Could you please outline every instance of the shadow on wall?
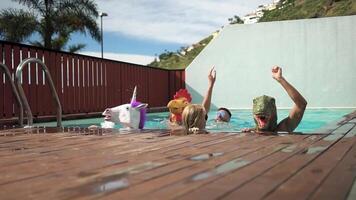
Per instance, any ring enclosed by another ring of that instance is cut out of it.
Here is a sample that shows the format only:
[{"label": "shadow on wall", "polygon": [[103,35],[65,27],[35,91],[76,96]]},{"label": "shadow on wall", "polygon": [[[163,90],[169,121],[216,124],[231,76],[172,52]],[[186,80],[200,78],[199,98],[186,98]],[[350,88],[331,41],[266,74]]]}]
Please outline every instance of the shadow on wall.
[{"label": "shadow on wall", "polygon": [[[202,104],[203,98],[204,97],[200,94],[194,89],[187,84],[186,85],[186,89],[188,90],[192,97],[192,103],[197,104]],[[217,110],[218,108],[215,104],[211,103],[210,111],[211,110]]]}]

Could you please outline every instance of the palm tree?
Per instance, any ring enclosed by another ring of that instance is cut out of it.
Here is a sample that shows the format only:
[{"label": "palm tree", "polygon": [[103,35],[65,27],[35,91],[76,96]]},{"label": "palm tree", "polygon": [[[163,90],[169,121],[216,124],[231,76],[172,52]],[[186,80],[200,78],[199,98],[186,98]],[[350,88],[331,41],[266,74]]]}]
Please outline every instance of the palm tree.
[{"label": "palm tree", "polygon": [[4,10],[0,11],[0,38],[3,38],[8,41],[15,42],[22,42],[32,34],[34,29],[37,25],[37,22],[35,17],[34,14],[25,11],[21,9],[19,10],[10,9],[8,10]]},{"label": "palm tree", "polygon": [[[32,33],[36,32],[41,37],[40,41],[32,41],[31,43],[34,45],[57,50],[63,50],[66,44],[69,42],[71,34],[75,32],[79,32],[85,34],[89,33],[92,38],[99,42],[100,40],[100,32],[96,20],[98,16],[97,6],[94,0],[12,0],[30,8],[31,13],[27,11],[27,15],[35,16],[36,26],[32,26]],[[0,30],[3,30],[3,33],[0,33],[5,39],[10,39],[3,35],[11,35],[6,31],[12,31],[9,29],[4,29],[2,24],[11,24],[11,22],[2,20],[4,10],[0,15]],[[69,47],[69,50],[78,51],[86,46],[83,44],[77,44]],[[12,12],[12,18],[17,19],[21,16],[17,12]],[[19,41],[23,41],[24,38],[28,38],[31,34],[16,38]]]}]

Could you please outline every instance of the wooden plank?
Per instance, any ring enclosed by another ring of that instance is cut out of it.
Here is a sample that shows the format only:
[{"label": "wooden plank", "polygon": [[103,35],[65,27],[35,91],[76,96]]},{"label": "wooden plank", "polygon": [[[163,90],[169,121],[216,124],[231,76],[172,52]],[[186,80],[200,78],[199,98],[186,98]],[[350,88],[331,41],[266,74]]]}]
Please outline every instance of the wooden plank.
[{"label": "wooden plank", "polygon": [[[62,142],[58,143],[58,138],[53,138],[57,140],[49,140],[47,146],[43,146],[41,143],[34,141],[26,141],[26,145],[21,144],[11,143],[4,144],[5,147],[7,145],[10,151],[6,151],[2,152],[2,159],[5,165],[0,168],[8,168],[5,166],[10,166],[15,165],[13,169],[2,169],[10,172],[15,170],[18,167],[23,167],[19,163],[19,161],[23,161],[30,162],[25,164],[27,166],[38,165],[38,162],[44,161],[57,162],[62,160],[79,159],[74,155],[87,155],[95,157],[100,155],[100,153],[96,153],[93,149],[95,149],[101,152],[105,152],[112,151],[115,146],[116,150],[118,145],[125,145],[122,143],[112,143],[108,142],[104,145],[99,139],[95,138],[89,138],[83,139],[80,137],[72,137],[63,143]],[[22,147],[20,146],[25,146],[26,148],[22,149],[20,154],[14,155],[13,149]],[[44,136],[40,136],[40,141],[45,140]],[[54,155],[59,155],[61,157],[53,158]],[[95,143],[98,143],[98,146],[93,148]],[[91,151],[91,154],[90,154],[84,150]],[[40,172],[35,170],[34,173]],[[120,139],[126,140],[124,137]],[[12,159],[12,156],[17,157]],[[30,170],[27,171],[29,174]]]},{"label": "wooden plank", "polygon": [[84,112],[88,112],[88,74],[87,76],[88,72],[88,67],[87,62],[88,62],[86,58],[84,58],[83,71],[83,100],[85,106],[84,108]]},{"label": "wooden plank", "polygon": [[91,112],[92,106],[92,100],[91,98],[92,94],[91,90],[92,92],[92,86],[91,71],[92,69],[91,64],[92,66],[91,61],[91,59],[88,59],[87,62],[87,81],[86,79],[87,83],[87,112]]},{"label": "wooden plank", "polygon": [[[72,165],[72,169],[74,170],[73,166],[73,162],[78,162],[78,165],[79,164],[84,161],[81,159],[88,160],[88,157],[83,155],[74,157],[72,152],[65,152],[67,155],[73,157],[70,162],[71,163],[64,164],[66,163],[62,163],[63,159],[60,160],[56,159],[51,159],[54,161],[48,161],[50,160],[46,159],[47,162],[53,163],[54,167],[50,167],[50,170],[55,170],[57,173],[61,171],[59,168],[61,165],[63,169],[67,169],[69,165]],[[24,172],[24,176],[34,176],[34,174],[35,173],[42,173],[39,169],[40,168],[33,167],[29,166],[30,163],[25,163],[26,165],[29,169]],[[106,157],[105,158],[110,160],[111,155],[101,153],[94,154],[96,155],[91,157],[89,160],[95,159],[99,164],[102,156]],[[21,168],[21,165],[17,165],[12,167],[11,169],[9,168],[4,169],[7,173],[7,178],[11,176],[11,172],[16,170],[16,168]],[[153,151],[160,150],[153,146],[157,146],[157,144],[147,143],[145,144],[150,144],[151,147],[147,146],[146,149],[152,149]],[[38,160],[37,161],[32,163],[35,166],[39,164],[37,163],[42,161],[41,160],[46,161],[42,159],[40,160],[36,159]],[[116,148],[109,151],[107,152],[109,152],[116,149],[117,151],[118,144],[113,143],[111,144],[115,144]],[[169,147],[172,143],[166,139],[168,146],[165,147]],[[160,149],[163,149],[165,145],[164,144],[160,146]],[[56,154],[54,155],[57,155],[61,153],[61,151],[57,152],[55,152]],[[15,175],[15,177],[18,177],[18,173],[13,175]],[[180,139],[176,141],[178,141],[183,139],[185,138],[177,138]],[[46,157],[45,153],[41,158]],[[135,158],[131,161],[135,161],[137,162]],[[92,166],[88,166],[89,168],[94,166],[93,164]],[[29,173],[33,170],[34,173]],[[83,153],[88,153],[85,151],[83,151]],[[55,163],[55,162],[61,162],[56,164]],[[2,181],[6,181],[3,178]],[[137,152],[136,150],[132,153]],[[130,156],[125,159],[132,157]],[[105,145],[107,148],[107,143]],[[51,157],[47,156],[49,157],[47,158],[53,158]],[[93,152],[92,151],[91,156]],[[146,143],[141,143],[144,144]],[[114,153],[116,152],[115,150]],[[106,155],[108,156],[103,156]]]},{"label": "wooden plank", "polygon": [[88,82],[87,84],[88,80],[88,69],[87,58],[83,58],[84,61],[83,66],[83,72],[82,70],[83,76],[83,94],[84,112],[88,112]]},{"label": "wooden plank", "polygon": [[182,76],[182,81],[181,79],[182,83],[182,88],[186,88],[185,81],[185,71],[183,71],[185,70],[181,71],[182,75],[181,78]]},{"label": "wooden plank", "polygon": [[350,130],[346,136],[345,137],[345,138],[349,138],[354,137],[356,136],[356,125],[351,129],[353,130]]},{"label": "wooden plank", "polygon": [[93,89],[94,85],[93,78],[93,60],[91,59],[89,59],[89,63],[88,76],[88,86],[89,84],[88,91],[88,106],[89,110],[87,111],[91,112],[95,109],[92,108],[94,107],[93,96],[94,98]]},{"label": "wooden plank", "polygon": [[68,110],[70,114],[72,113],[76,113],[74,111],[75,102],[74,97],[75,96],[74,89],[74,76],[73,72],[74,68],[73,63],[73,57],[72,55],[68,55],[68,61],[69,65],[68,66],[68,80],[67,80],[69,84],[68,88],[67,92],[68,90]]},{"label": "wooden plank", "polygon": [[183,89],[182,86],[181,75],[180,71],[175,71],[175,84],[177,92],[179,89]]},{"label": "wooden plank", "polygon": [[62,89],[63,80],[62,79],[63,74],[62,73],[62,54],[56,52],[55,55],[55,59],[56,83],[56,89],[63,111],[63,103],[64,99]]},{"label": "wooden plank", "polygon": [[102,75],[103,81],[102,90],[103,98],[103,102],[101,110],[104,111],[108,104],[108,95],[107,90],[108,92],[107,83],[107,76],[106,71],[109,64],[109,63],[110,62],[106,61],[104,62],[103,63]]},{"label": "wooden plank", "polygon": [[[240,145],[241,149],[239,148],[234,149],[234,151],[226,153],[222,156],[217,157],[213,159],[206,160],[201,162],[193,161],[195,167],[184,167],[183,169],[175,171],[172,173],[150,180],[145,181],[143,184],[133,185],[122,192],[107,196],[109,198],[122,198],[126,197],[135,198],[141,198],[145,196],[153,195],[152,191],[153,192],[160,188],[166,188],[168,186],[177,182],[183,182],[185,183],[193,181],[195,179],[200,179],[200,177],[205,177],[208,170],[213,169],[220,165],[227,163],[233,160],[235,161],[243,167],[243,165],[248,165],[243,161],[249,160],[250,163],[252,163],[256,160],[258,160],[267,155],[273,154],[275,152],[288,145],[282,143],[287,142],[286,138],[278,137],[273,137],[275,139],[265,140],[260,143],[256,142],[248,145],[244,144]],[[214,179],[218,176],[212,176],[208,178]],[[271,145],[273,144],[279,144],[278,147]],[[165,191],[160,190],[161,193]],[[174,195],[171,192],[170,195]],[[165,195],[164,198],[168,198]]]},{"label": "wooden plank", "polygon": [[[310,197],[318,197],[320,189],[324,188],[320,193],[326,191],[344,194],[350,189],[355,172],[349,167],[354,165],[355,143],[355,137],[337,137],[319,140],[320,136],[304,136],[296,135],[274,136],[263,136],[252,134],[221,134],[193,135],[181,137],[158,137],[152,133],[117,135],[112,134],[100,136],[92,135],[86,136],[66,133],[28,134],[21,134],[19,129],[12,132],[20,135],[10,136],[1,136],[4,132],[11,133],[11,130],[0,131],[0,160],[2,164],[0,168],[2,172],[0,176],[0,198],[23,199],[29,196],[36,199],[61,198],[59,199],[98,197],[109,199],[115,198],[190,198],[197,194],[199,198],[227,197],[232,194],[245,188],[261,197],[274,191],[301,173],[304,177],[303,181],[296,182],[293,186],[300,187],[304,180],[309,180],[310,173],[321,168],[324,172],[316,171],[324,176],[317,175],[316,180],[319,184],[317,189],[306,189],[306,191],[312,190]],[[123,181],[129,185],[122,188],[113,187],[113,190],[97,189],[106,187],[113,181]],[[344,129],[350,135],[354,134],[354,129],[349,130],[346,125],[335,131],[334,135]],[[346,188],[329,191],[327,188],[333,188],[336,183]],[[261,191],[260,187],[267,187],[266,192]],[[302,187],[312,186],[316,184],[310,184]],[[320,146],[326,147],[318,150]],[[257,197],[253,195],[248,197]]]},{"label": "wooden plank", "polygon": [[97,64],[99,65],[98,68],[98,111],[104,111],[105,107],[104,102],[104,95],[103,78],[103,68],[105,64],[102,60]]},{"label": "wooden plank", "polygon": [[331,133],[334,135],[345,135],[345,133],[347,133],[356,125],[352,124],[345,124],[339,127]]},{"label": "wooden plank", "polygon": [[[4,94],[5,87],[4,83],[5,79],[4,81],[5,77],[4,79],[5,74],[2,69],[1,71],[0,69],[0,101],[1,99],[0,104],[0,119],[4,118],[5,116],[4,108],[5,104],[4,100],[3,99],[5,95]],[[4,53],[2,42],[0,45],[0,63],[3,64],[4,64],[3,61],[3,51]]]},{"label": "wooden plank", "polygon": [[109,89],[108,90],[107,76],[108,78],[107,71],[110,64],[109,61],[105,61],[103,68],[103,85],[104,102],[102,110],[105,110],[105,107],[106,109],[109,103],[108,93]]},{"label": "wooden plank", "polygon": [[[28,76],[30,76],[30,68],[29,70],[30,65],[29,64],[25,66],[24,65],[22,72],[22,86],[26,97],[30,106],[30,79],[32,79]],[[21,62],[27,58],[29,57],[29,48],[25,47],[27,48],[22,48],[22,58]],[[24,107],[23,106],[24,110],[24,120],[27,117],[26,112]],[[26,119],[24,122],[25,125],[26,121]]]},{"label": "wooden plank", "polygon": [[93,59],[93,63],[92,74],[93,85],[92,90],[93,94],[92,92],[93,107],[92,112],[96,112],[98,111],[97,106],[97,82],[96,78],[97,68],[96,69],[97,65],[97,61]]},{"label": "wooden plank", "polygon": [[318,187],[330,172],[351,148],[354,144],[356,140],[345,139],[347,140],[340,140],[335,144],[327,151],[323,153],[307,166],[302,169],[292,177],[285,182],[268,195],[266,199],[283,199],[283,197],[290,199],[305,199],[309,197]]},{"label": "wooden plank", "polygon": [[149,84],[148,73],[149,73],[148,69],[146,69],[142,68],[142,77],[144,81],[143,82],[142,89],[144,92],[144,100],[142,100],[143,102],[148,103],[149,99]]},{"label": "wooden plank", "polygon": [[[19,65],[20,61],[20,56],[21,52],[20,51],[20,47],[18,46],[14,46],[13,49],[13,76],[14,76],[13,80],[15,85],[16,85],[15,80],[17,66]],[[14,116],[19,117],[19,104],[17,102],[15,95],[13,95],[14,101]],[[12,92],[13,94],[13,91]]]},{"label": "wooden plank", "polygon": [[76,56],[72,55],[71,59],[72,67],[71,74],[72,72],[71,80],[71,84],[72,96],[71,101],[72,99],[72,113],[78,113],[77,106],[77,95],[76,86],[78,81],[77,78],[77,67]]},{"label": "wooden plank", "polygon": [[[4,106],[4,117],[6,118],[10,118],[14,116],[13,109],[14,99],[11,86],[11,81],[6,75],[5,77],[4,94],[2,98],[3,98]],[[12,62],[12,46],[6,44],[4,45],[5,57],[4,61],[5,60],[4,64],[7,66],[10,73],[12,76],[14,69],[13,71]]]},{"label": "wooden plank", "polygon": [[[36,115],[37,117],[46,115],[45,114],[45,113],[48,97],[50,90],[50,89],[45,87],[43,80],[45,80],[45,78],[42,67],[41,65],[36,63],[36,67],[37,79],[36,89],[37,93],[36,99],[37,109]],[[43,50],[39,50],[41,49],[37,50],[37,58],[43,62]]]},{"label": "wooden plank", "polygon": [[[122,103],[127,103],[128,101],[129,96],[128,93],[128,82],[130,77],[129,76],[129,70],[126,65],[127,64],[122,63],[121,66],[121,78],[122,82],[121,91],[121,99]],[[116,102],[115,103],[115,105],[117,105]],[[116,101],[118,100],[114,100]]]},{"label": "wooden plank", "polygon": [[[132,149],[133,146],[127,141],[141,141],[146,142],[144,143],[148,145],[163,146],[158,144],[154,144],[158,141],[161,141],[171,139],[166,137],[160,137],[150,138],[150,136],[144,135],[136,135],[132,136],[128,135],[120,135],[119,140],[112,140],[112,138],[118,138],[118,136],[112,135],[111,136],[99,137],[95,137],[93,138],[95,142],[102,141],[105,146],[112,144],[115,145],[120,145],[120,154],[127,150],[134,150],[134,152],[141,151],[140,149]],[[85,140],[92,137],[72,137],[68,138],[68,140],[53,140],[57,145],[48,141],[45,143],[40,143],[45,136],[49,137],[49,135],[40,135],[38,140],[37,137],[25,135],[23,138],[31,139],[35,144],[41,144],[40,149],[31,149],[27,151],[34,156],[33,151],[41,152],[48,148],[51,150],[55,149],[58,147],[65,147],[69,144],[83,144],[78,139]],[[102,154],[97,147],[93,146],[92,148],[97,149],[95,152],[91,152],[85,149],[82,149],[82,152],[76,152],[79,153],[86,153],[89,155],[91,155],[98,152],[98,155],[102,155]],[[20,155],[15,158],[11,155],[11,159],[16,160],[21,159],[22,155],[26,158],[29,155],[24,155],[24,151]],[[15,141],[16,143],[12,142],[10,148],[12,148],[17,142],[20,146],[23,142],[23,140],[16,139]],[[69,154],[63,150],[63,153],[73,156],[73,159],[77,157],[71,153]],[[187,138],[180,137],[175,138],[181,141],[181,139],[185,140]],[[207,139],[213,140],[217,140],[219,138],[211,137]],[[109,138],[109,142],[101,139]],[[32,141],[26,140],[26,144]],[[48,156],[46,153],[40,156]],[[55,154],[59,156],[60,151]],[[74,138],[77,138],[77,140],[73,142]],[[205,140],[202,139],[199,143]],[[154,142],[151,142],[152,140],[153,138]],[[12,152],[13,154],[17,152]],[[61,137],[56,137],[59,138]],[[86,157],[88,156],[83,156]]]},{"label": "wooden plank", "polygon": [[[112,62],[109,62],[106,69],[106,78],[107,89],[106,93],[108,101],[106,105],[107,108],[112,106],[114,101],[114,95],[113,90],[114,92],[113,84],[114,81],[112,77],[113,77],[113,67]],[[120,78],[121,81],[121,77],[117,77]]]},{"label": "wooden plank", "polygon": [[93,90],[94,94],[93,92],[93,102],[94,102],[93,106],[94,112],[98,112],[99,110],[99,98],[100,98],[98,94],[98,61],[96,60],[92,61],[94,62],[93,65],[94,63],[93,70],[93,79],[94,77],[93,84],[94,82]]},{"label": "wooden plank", "polygon": [[98,99],[97,112],[101,112],[104,111],[105,108],[102,107],[104,107],[103,98],[103,88],[104,90],[102,83],[102,73],[103,63],[100,59],[100,61],[98,61],[98,91],[97,96],[98,94]]},{"label": "wooden plank", "polygon": [[339,122],[341,121],[338,120],[336,121],[334,121],[329,123],[314,131],[316,133],[325,134],[329,134],[335,130],[340,126]]},{"label": "wooden plank", "polygon": [[[118,138],[122,141],[118,142],[117,141],[111,142],[113,138],[117,138],[117,136],[107,136],[103,138],[108,138],[105,143],[100,141],[106,141],[101,137],[95,137],[91,139],[91,137],[87,137],[72,136],[62,141],[57,138],[54,138],[58,140],[48,140],[44,147],[43,143],[38,143],[36,139],[31,141],[27,140],[17,140],[14,142],[8,143],[10,149],[16,148],[22,146],[24,141],[27,143],[27,148],[21,151],[21,154],[16,155],[14,151],[10,151],[10,153],[7,158],[3,156],[7,156],[3,154],[2,161],[4,161],[4,166],[1,167],[15,165],[21,167],[17,165],[19,160],[23,161],[24,160],[33,161],[35,166],[39,162],[43,161],[52,162],[57,162],[63,159],[78,159],[78,154],[81,157],[88,159],[88,156],[101,156],[105,153],[106,154],[112,152],[112,148],[118,149],[118,147],[122,147],[121,150],[125,149],[130,147],[127,140],[142,142],[147,144],[151,146],[156,144],[151,144],[146,142],[139,137],[132,140],[132,136],[130,137],[125,136]],[[38,140],[42,141],[45,136],[40,135]],[[161,141],[165,140],[165,138],[160,138],[155,141]],[[75,154],[72,152],[66,150],[75,150]],[[57,156],[53,158],[53,152]],[[61,159],[57,160],[59,155]],[[90,142],[86,142],[89,138]],[[36,161],[32,160],[36,157]],[[14,171],[13,167],[10,171]],[[43,152],[48,152],[44,154]],[[33,147],[31,143],[33,143]],[[95,145],[93,144],[98,143]]]},{"label": "wooden plank", "polygon": [[84,109],[83,100],[83,92],[82,94],[83,86],[83,79],[82,81],[83,75],[83,59],[81,56],[77,58],[77,66],[76,70],[77,76],[76,75],[77,79],[76,90],[78,91],[76,92],[77,98],[77,112],[79,113],[83,113]]},{"label": "wooden plank", "polygon": [[[212,198],[236,198],[237,194],[244,196],[248,196],[252,199],[260,199],[282,183],[299,170],[305,166],[314,159],[324,150],[337,141],[338,140],[324,140],[325,138],[307,147],[298,154],[280,163],[262,175],[258,176],[253,182],[249,183],[240,182],[240,174],[238,173],[235,175],[232,174],[216,181],[208,184],[186,195],[182,198],[186,199],[188,198],[192,198],[198,195],[199,193]],[[247,184],[241,188],[241,184]],[[217,187],[220,185],[227,187]],[[239,189],[236,191],[233,190]],[[250,188],[249,186],[252,184]],[[233,193],[230,192],[234,191]]]},{"label": "wooden plank", "polygon": [[[49,67],[48,65],[51,75],[54,86],[56,94],[57,93],[59,99],[58,86],[58,79],[59,77],[57,73],[58,73],[58,69],[56,69],[60,67],[57,64],[56,52],[50,52],[50,55],[49,60],[50,58]],[[52,115],[56,115],[57,111],[57,109],[56,104],[54,99],[51,94],[50,99],[51,103],[48,105],[50,106],[49,113]]]},{"label": "wooden plank", "polygon": [[[194,181],[184,180],[165,187],[161,190],[151,193],[152,197],[164,197],[175,198],[186,194],[188,195],[180,198],[187,199],[196,199],[193,197],[199,196],[199,198],[209,198],[209,194],[204,194],[196,192],[195,190],[203,186],[205,189],[205,184],[209,184],[209,186],[222,188],[220,184],[214,184],[213,181],[223,177],[227,180],[230,179],[232,185],[225,185],[225,191],[229,191],[232,187],[240,185],[252,180],[259,175],[265,172],[279,163],[293,156],[311,143],[314,143],[318,138],[312,140],[304,139],[308,136],[302,136],[298,137],[292,137],[291,142],[288,139],[281,143],[276,142],[269,146],[277,149],[281,148],[280,151],[276,151],[271,154],[259,153],[264,155],[263,157],[255,159],[251,156],[247,156],[237,161],[233,161],[227,162],[226,167],[227,168],[231,167],[231,170],[227,170],[224,173],[220,172],[224,169],[221,165],[212,170],[195,175],[194,177],[203,177]],[[240,161],[246,166],[239,168],[238,165]],[[236,164],[236,171],[232,170]],[[280,147],[286,145],[284,149]]]},{"label": "wooden plank", "polygon": [[[55,104],[54,99],[52,96],[51,88],[48,79],[47,75],[45,73],[45,91],[46,95],[43,97],[46,97],[45,102],[45,114],[48,115],[55,115],[56,111],[56,107]],[[53,52],[48,51],[44,51],[44,58],[45,64],[47,67],[53,82],[54,86],[55,88],[56,86],[57,77],[55,67],[55,53]]]},{"label": "wooden plank", "polygon": [[[46,135],[42,133],[45,131],[43,128],[35,130],[31,130],[32,134],[28,133],[20,135],[16,137],[4,137],[9,139],[6,140],[2,139],[3,142],[4,140],[4,144],[11,143],[12,146],[8,146],[11,148],[15,145],[20,145],[24,144],[25,141],[27,145],[34,141],[36,144],[38,140],[42,140],[41,139],[41,138],[46,136]],[[57,143],[61,146],[67,146],[66,142],[72,143],[72,140],[76,139],[77,137],[80,138],[82,131],[82,129],[79,133],[76,129],[73,134],[69,133],[66,135],[62,135],[64,134],[54,137],[57,138],[61,138],[65,139],[63,141],[59,140],[54,141]],[[119,141],[115,141],[115,143],[126,142],[125,145],[127,142],[124,138],[129,138],[134,137],[136,138],[130,140],[135,141],[140,138],[144,137],[144,135],[140,136],[141,135],[135,136],[126,135],[121,135],[117,136],[112,134],[111,135],[98,137],[94,137],[94,139],[102,140],[108,137],[113,137],[118,138],[121,140]],[[46,148],[50,148],[52,149],[56,147],[56,146],[47,142],[42,144],[41,143],[41,147]],[[84,137],[81,139],[85,140],[89,140],[87,139],[94,140],[89,136],[88,137]],[[39,134],[40,139],[39,139],[35,136]],[[21,152],[23,153],[19,156],[23,156],[25,152]],[[47,132],[52,129],[47,128]],[[86,130],[87,134],[91,131]],[[27,129],[26,132],[28,132]],[[78,144],[80,144],[79,141]],[[36,133],[37,130],[37,134]]]},{"label": "wooden plank", "polygon": [[[60,178],[57,176],[54,177],[48,177],[41,181],[33,182],[33,186],[36,186],[36,187],[33,188],[40,188],[42,187],[37,187],[36,184],[44,184],[45,187],[46,183],[42,183],[49,179],[50,178]],[[58,164],[62,163],[61,166],[65,166],[67,167],[72,164],[68,163],[63,163],[60,161],[61,162],[56,164],[52,162],[47,162],[49,163],[53,163],[53,167],[50,167],[49,165],[45,166],[49,168],[46,169],[51,169],[56,168]],[[81,156],[81,157],[77,157],[77,159],[73,159],[72,161],[80,163],[84,163],[79,159],[88,159],[94,161],[93,158],[94,157],[89,158],[86,156]],[[78,173],[79,172],[77,168],[69,167],[72,168],[65,172],[75,172],[74,175]],[[92,168],[92,165],[81,165],[81,170],[86,170],[87,167]],[[98,154],[99,158],[98,156],[99,160],[95,158],[95,163],[99,162],[100,158],[104,156],[102,155],[107,155],[105,154]],[[140,162],[143,162],[141,161],[136,159],[135,157],[130,156],[127,158],[132,158],[132,160]],[[152,155],[150,159],[154,158],[159,159],[161,158],[154,156],[158,154],[152,154]],[[175,137],[180,140],[184,140],[188,138],[180,137]],[[112,156],[108,155],[109,156],[105,159],[113,160]],[[140,155],[144,157],[144,158],[148,157],[146,153]],[[156,148],[154,146],[153,148],[149,148],[152,149],[154,152]],[[33,171],[39,172],[42,171],[38,169],[36,170]],[[60,177],[66,178],[68,174]],[[114,166],[112,167],[117,169],[115,170],[118,170],[117,166]],[[59,174],[58,169],[54,171],[57,171],[56,174]],[[111,171],[109,168],[108,173],[112,172],[112,168]],[[138,152],[140,151],[133,151],[133,153]],[[17,186],[17,188],[19,183],[13,183],[18,185]],[[12,171],[15,168],[11,168]],[[36,164],[37,163],[34,163],[34,167]],[[168,145],[167,147],[169,147],[169,142]],[[209,139],[213,139],[215,138],[211,138]],[[37,162],[41,162],[40,160]],[[165,149],[160,148],[163,150]],[[170,141],[168,140],[167,140],[168,142]],[[222,142],[221,145],[223,145]],[[84,162],[85,163],[87,163],[88,162]],[[10,174],[8,173],[7,173],[8,175]],[[75,177],[76,176],[72,177],[75,178]],[[25,185],[27,184],[25,183],[24,183]],[[176,152],[171,152],[174,153]],[[20,166],[15,166],[18,167]]]},{"label": "wooden plank", "polygon": [[[120,65],[114,65],[114,63],[113,62],[113,66],[115,70],[115,73],[114,73],[112,78],[115,80],[116,86],[114,86],[114,90],[115,98],[113,102],[113,106],[117,106],[126,102],[126,88],[124,88],[125,84],[127,80],[127,70],[125,65],[121,63]],[[121,80],[120,78],[121,76]]]},{"label": "wooden plank", "polygon": [[105,102],[103,110],[110,106],[112,97],[112,95],[109,95],[111,90],[111,84],[109,80],[111,75],[110,72],[111,67],[111,63],[110,61],[106,61],[105,63],[104,72],[104,88],[105,86],[104,94]]},{"label": "wooden plank", "polygon": [[177,88],[175,84],[175,73],[171,71],[166,72],[168,73],[169,79],[169,96],[173,98],[173,97],[177,90]]},{"label": "wooden plank", "polygon": [[[311,197],[310,199],[328,199],[332,200],[337,199],[346,199],[351,189],[353,184],[356,177],[356,168],[355,170],[356,162],[356,147],[355,143],[354,143],[350,150],[337,165],[328,176],[322,183]],[[347,140],[352,140],[355,142],[356,138],[350,138]]]},{"label": "wooden plank", "polygon": [[354,124],[345,124],[341,126],[336,129],[330,134],[326,137],[325,136],[324,140],[328,140],[333,141],[341,138],[347,133],[354,127]]},{"label": "wooden plank", "polygon": [[[31,111],[34,116],[38,113],[37,104],[37,80],[36,65],[35,63],[31,63],[29,64],[30,78],[30,84],[29,89],[30,95],[28,100]],[[35,49],[30,49],[30,58],[36,58],[36,53]]]},{"label": "wooden plank", "polygon": [[69,63],[67,54],[62,54],[62,78],[63,76],[62,80],[63,84],[62,82],[63,88],[62,87],[63,99],[63,114],[68,114],[70,113],[69,98],[69,93],[68,89],[69,85],[69,80],[68,69],[69,71],[68,63],[68,61]]},{"label": "wooden plank", "polygon": [[[41,66],[39,64],[39,77],[40,75],[39,85],[43,91],[39,92],[40,98],[39,96],[38,106],[41,107],[41,116],[45,116],[50,114],[51,105],[49,104],[53,103],[52,97],[51,95],[50,86],[48,81],[47,76]],[[49,71],[50,60],[49,53],[48,51],[44,51],[40,60],[44,62]]]}]

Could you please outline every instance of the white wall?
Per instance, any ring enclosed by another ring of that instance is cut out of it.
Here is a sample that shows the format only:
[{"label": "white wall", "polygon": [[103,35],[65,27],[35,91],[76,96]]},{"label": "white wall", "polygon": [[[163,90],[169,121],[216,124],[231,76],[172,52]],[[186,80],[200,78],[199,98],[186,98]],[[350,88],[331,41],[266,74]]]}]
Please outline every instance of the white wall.
[{"label": "white wall", "polygon": [[217,107],[223,106],[230,108],[251,108],[253,97],[265,94],[276,97],[277,107],[291,107],[293,103],[281,86],[271,76],[270,68],[274,65],[282,66],[284,77],[308,100],[308,107],[356,107],[356,16],[338,17],[261,23],[244,25],[238,24],[226,26],[222,31],[200,54],[189,66],[186,70],[186,84],[193,96],[193,102],[200,103],[207,87],[207,74],[211,66],[215,66],[217,71],[217,79],[213,93],[212,104]]}]

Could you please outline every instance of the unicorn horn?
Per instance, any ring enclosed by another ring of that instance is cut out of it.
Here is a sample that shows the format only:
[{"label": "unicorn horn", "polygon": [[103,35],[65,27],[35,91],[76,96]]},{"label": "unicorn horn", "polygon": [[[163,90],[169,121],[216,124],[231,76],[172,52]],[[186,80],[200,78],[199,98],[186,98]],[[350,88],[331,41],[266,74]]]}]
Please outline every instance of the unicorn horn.
[{"label": "unicorn horn", "polygon": [[137,91],[136,93],[137,87],[138,86],[135,86],[131,100],[131,104],[132,103],[136,101],[136,97]]}]

